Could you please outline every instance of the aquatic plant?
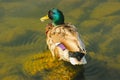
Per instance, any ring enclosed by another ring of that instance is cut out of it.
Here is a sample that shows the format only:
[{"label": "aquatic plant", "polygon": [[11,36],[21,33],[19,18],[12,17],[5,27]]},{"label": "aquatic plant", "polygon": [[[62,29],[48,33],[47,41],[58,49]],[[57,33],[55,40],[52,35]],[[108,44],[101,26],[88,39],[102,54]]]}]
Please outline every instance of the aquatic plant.
[{"label": "aquatic plant", "polygon": [[80,78],[84,78],[83,73],[84,75],[84,70],[83,66],[74,66],[67,62],[62,61],[54,60],[51,55],[50,52],[46,52],[44,53],[40,53],[32,55],[27,59],[23,66],[25,74],[30,76],[34,77],[38,76],[36,77],[42,77],[43,80],[57,80],[55,79],[60,80],[70,80],[75,78],[79,76],[76,75],[80,74],[81,76],[78,77]]}]

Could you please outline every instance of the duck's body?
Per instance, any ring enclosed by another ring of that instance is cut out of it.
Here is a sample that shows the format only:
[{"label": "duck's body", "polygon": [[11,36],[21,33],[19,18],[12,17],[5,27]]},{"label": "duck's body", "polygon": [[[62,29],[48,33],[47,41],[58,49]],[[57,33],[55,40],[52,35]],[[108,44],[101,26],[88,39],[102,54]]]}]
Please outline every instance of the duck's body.
[{"label": "duck's body", "polygon": [[[66,24],[65,25],[64,20],[65,19],[60,19],[60,21],[55,21],[54,19],[54,23],[50,24],[47,25],[46,30],[47,39],[46,40],[48,46],[54,58],[56,57],[60,59],[60,60],[64,60],[69,62],[74,65],[81,64],[85,64],[87,63],[85,57],[84,57],[86,54],[86,50],[84,45],[82,41],[79,36],[79,35],[75,26],[71,24]],[[51,17],[52,11],[51,13],[50,10],[48,15],[50,19],[53,19],[53,17]],[[61,14],[61,12],[59,13],[60,12],[55,9],[54,12],[56,12],[60,14]],[[62,20],[63,20],[63,22],[61,21]],[[63,14],[62,15],[63,17]]]}]

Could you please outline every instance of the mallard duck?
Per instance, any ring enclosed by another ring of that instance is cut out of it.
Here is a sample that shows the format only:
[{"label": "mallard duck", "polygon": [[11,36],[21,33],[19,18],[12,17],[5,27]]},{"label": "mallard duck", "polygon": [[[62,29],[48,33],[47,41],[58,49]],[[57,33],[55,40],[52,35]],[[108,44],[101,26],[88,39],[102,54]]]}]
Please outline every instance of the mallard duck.
[{"label": "mallard duck", "polygon": [[49,10],[47,15],[39,19],[42,21],[42,22],[48,19],[49,19],[53,22],[51,23],[49,23],[46,27],[46,34],[47,38],[46,40],[48,47],[50,50],[52,54],[53,58],[59,58],[57,59],[67,61],[69,62],[73,65],[77,65],[86,64],[87,62],[85,58],[86,52],[85,46],[83,42],[79,36],[79,35],[75,26],[69,23],[65,23],[64,21],[64,17],[63,13],[58,9],[54,8],[50,10]]}]

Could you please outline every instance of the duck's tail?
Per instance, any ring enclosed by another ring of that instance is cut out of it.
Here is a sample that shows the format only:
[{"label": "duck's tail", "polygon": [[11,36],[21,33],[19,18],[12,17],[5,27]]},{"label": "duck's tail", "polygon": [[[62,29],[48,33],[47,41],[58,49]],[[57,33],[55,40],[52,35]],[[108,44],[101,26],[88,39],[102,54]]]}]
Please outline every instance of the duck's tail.
[{"label": "duck's tail", "polygon": [[87,62],[85,56],[85,54],[80,52],[69,52],[69,55],[71,64],[76,65],[80,65],[88,63]]}]

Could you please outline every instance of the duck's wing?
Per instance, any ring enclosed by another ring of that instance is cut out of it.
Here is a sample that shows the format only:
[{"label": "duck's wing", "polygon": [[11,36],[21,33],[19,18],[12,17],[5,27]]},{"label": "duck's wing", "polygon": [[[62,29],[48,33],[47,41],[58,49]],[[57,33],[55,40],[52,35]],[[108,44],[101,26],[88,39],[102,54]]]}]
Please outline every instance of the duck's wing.
[{"label": "duck's wing", "polygon": [[49,37],[52,39],[53,43],[58,44],[58,43],[62,43],[69,51],[74,52],[79,52],[86,53],[85,46],[81,38],[80,38],[78,33],[74,25],[66,24],[68,25],[61,25],[56,27],[52,27],[54,28],[49,32]]},{"label": "duck's wing", "polygon": [[73,25],[67,25],[69,26],[65,27],[65,38],[62,40],[61,41],[69,50],[73,52],[77,52],[78,51],[79,52],[86,53],[85,46],[82,40],[77,31],[76,27]]},{"label": "duck's wing", "polygon": [[67,48],[68,51],[69,49],[69,60],[71,64],[75,65],[80,64],[78,65],[84,64],[88,63],[87,62],[85,58],[86,51],[85,46],[76,29],[74,25],[68,25],[64,27],[62,28],[64,28],[64,32],[61,34],[65,34],[64,35],[60,37],[64,37],[59,41]]}]

